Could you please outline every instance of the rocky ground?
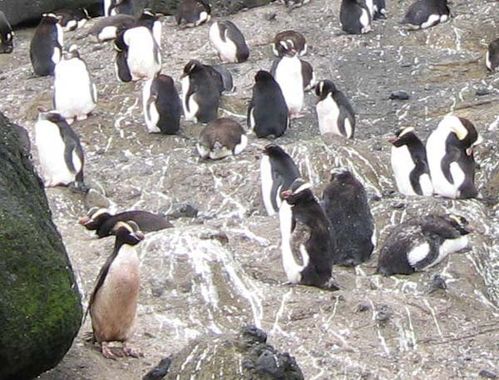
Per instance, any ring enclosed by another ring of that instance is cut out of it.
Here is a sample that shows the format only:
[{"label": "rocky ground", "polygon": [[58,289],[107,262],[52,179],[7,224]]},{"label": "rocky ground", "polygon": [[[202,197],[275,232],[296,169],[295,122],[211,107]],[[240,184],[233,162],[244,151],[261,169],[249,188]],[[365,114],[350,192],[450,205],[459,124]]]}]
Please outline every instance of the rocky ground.
[{"label": "rocky ground", "polygon": [[[259,192],[259,160],[266,141],[251,137],[249,146],[240,156],[216,162],[200,162],[193,149],[201,126],[183,122],[180,136],[148,135],[142,117],[141,83],[119,84],[114,75],[112,46],[85,38],[87,28],[65,36],[65,44],[78,43],[99,90],[99,106],[88,120],[74,124],[85,149],[87,183],[105,194],[106,199],[87,199],[64,188],[47,189],[54,219],[64,239],[86,303],[100,267],[112,250],[113,239],[97,240],[77,223],[89,205],[108,202],[117,210],[137,208],[168,214],[187,203],[199,210],[197,217],[174,219],[175,228],[148,235],[138,247],[142,265],[142,281],[136,333],[132,343],[145,354],[141,359],[106,360],[85,338],[91,330],[87,320],[64,361],[40,379],[138,379],[162,358],[183,350],[192,340],[214,334],[236,332],[245,324],[253,324],[267,331],[269,344],[294,356],[307,379],[356,378],[382,379],[407,378],[477,378],[483,369],[499,375],[497,360],[499,353],[499,234],[497,125],[499,121],[499,76],[485,70],[484,56],[487,43],[498,36],[499,2],[453,0],[453,20],[425,31],[407,32],[398,23],[410,1],[388,2],[388,20],[374,22],[374,31],[365,36],[350,36],[339,33],[339,2],[315,0],[289,14],[281,4],[270,5],[230,16],[246,36],[251,49],[250,62],[230,66],[238,91],[224,98],[220,115],[233,117],[244,123],[254,75],[259,68],[270,69],[272,58],[269,43],[277,31],[293,28],[305,34],[311,48],[305,58],[314,66],[317,78],[332,79],[351,99],[358,114],[356,141],[324,140],[319,136],[313,94],[306,95],[306,117],[293,122],[290,131],[277,141],[297,160],[303,176],[311,181],[319,196],[333,167],[350,167],[367,188],[381,243],[392,226],[413,215],[450,211],[465,215],[479,230],[471,238],[471,250],[453,255],[431,271],[406,277],[384,278],[374,274],[378,253],[377,249],[369,262],[354,269],[336,267],[333,272],[342,289],[333,293],[307,287],[287,285],[280,260],[278,219],[266,216]],[[472,120],[486,141],[477,149],[479,199],[454,201],[437,198],[404,197],[396,193],[389,163],[390,146],[385,139],[401,126],[414,126],[422,140],[449,111]],[[32,30],[18,30],[14,54],[0,56],[1,111],[32,134],[38,106],[51,106],[52,78],[34,78],[27,53]],[[163,19],[163,72],[178,80],[185,62],[194,57],[209,64],[218,60],[207,39],[209,25],[191,29],[179,29],[170,16]],[[195,351],[185,359],[185,368],[194,368],[195,378],[218,378],[205,369],[211,356]],[[405,89],[410,95],[409,101],[389,100],[391,92]],[[434,288],[432,278],[437,274],[446,281],[447,289]],[[191,378],[189,373],[178,378]]]}]

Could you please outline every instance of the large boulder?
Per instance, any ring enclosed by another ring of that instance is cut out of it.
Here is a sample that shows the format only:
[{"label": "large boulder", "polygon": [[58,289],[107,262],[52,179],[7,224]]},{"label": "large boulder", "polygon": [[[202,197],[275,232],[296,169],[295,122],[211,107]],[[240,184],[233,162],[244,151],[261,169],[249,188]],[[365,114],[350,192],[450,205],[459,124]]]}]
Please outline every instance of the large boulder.
[{"label": "large boulder", "polygon": [[9,122],[4,115],[0,112],[0,159],[2,163],[0,170],[0,310],[0,380],[14,379],[19,380],[32,378],[58,364],[71,345],[73,340],[79,329],[82,317],[82,310],[79,293],[68,257],[60,235],[52,221],[47,201],[40,179],[35,173],[29,158],[29,140],[26,130]]}]

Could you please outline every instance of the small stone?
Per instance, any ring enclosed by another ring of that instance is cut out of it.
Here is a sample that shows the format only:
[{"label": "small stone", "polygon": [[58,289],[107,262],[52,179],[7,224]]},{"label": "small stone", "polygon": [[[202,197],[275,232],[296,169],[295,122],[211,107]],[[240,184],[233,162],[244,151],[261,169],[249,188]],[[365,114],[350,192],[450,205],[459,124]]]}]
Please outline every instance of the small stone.
[{"label": "small stone", "polygon": [[482,96],[489,95],[490,93],[490,91],[486,88],[478,88],[475,92],[476,96]]},{"label": "small stone", "polygon": [[110,201],[102,194],[96,190],[92,188],[86,193],[86,195],[84,201],[85,206],[88,210],[94,207],[103,208],[109,208],[110,206]]},{"label": "small stone", "polygon": [[167,374],[172,361],[171,357],[167,357],[167,358],[162,359],[157,366],[156,366],[147,373],[142,379],[145,380],[160,380],[164,378]]},{"label": "small stone", "polygon": [[402,202],[398,202],[398,203],[393,204],[390,206],[394,209],[404,209],[406,206],[406,204]]},{"label": "small stone", "polygon": [[408,93],[406,91],[402,90],[397,90],[399,91],[392,92],[389,97],[390,100],[408,100],[410,97]]},{"label": "small stone", "polygon": [[448,288],[447,287],[445,279],[441,276],[439,274],[435,274],[432,278],[430,288],[430,292],[432,292],[440,289],[444,290]]},{"label": "small stone", "polygon": [[265,20],[270,21],[275,21],[276,19],[277,13],[275,12],[269,12],[264,15]]},{"label": "small stone", "polygon": [[198,213],[198,209],[189,204],[180,204],[175,207],[173,211],[167,214],[166,216],[171,219],[176,219],[184,217],[190,218],[194,218],[197,217]]},{"label": "small stone", "polygon": [[484,378],[493,379],[497,379],[497,374],[491,371],[486,369],[482,369],[479,373],[479,376]]},{"label": "small stone", "polygon": [[371,309],[371,305],[369,303],[365,302],[360,302],[362,303],[357,304],[355,311],[356,312],[363,312],[367,311]]},{"label": "small stone", "polygon": [[377,311],[375,315],[375,319],[380,325],[384,325],[391,318],[392,314],[392,313],[388,305],[381,305]]}]

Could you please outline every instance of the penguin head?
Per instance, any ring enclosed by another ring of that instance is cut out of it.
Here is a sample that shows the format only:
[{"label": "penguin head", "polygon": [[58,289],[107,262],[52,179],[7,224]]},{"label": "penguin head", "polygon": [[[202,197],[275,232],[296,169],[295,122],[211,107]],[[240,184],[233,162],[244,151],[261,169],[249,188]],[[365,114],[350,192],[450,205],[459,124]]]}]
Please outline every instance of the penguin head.
[{"label": "penguin head", "polygon": [[396,147],[399,147],[403,145],[408,145],[410,142],[415,136],[414,129],[415,131],[414,127],[403,127],[396,131],[394,136],[389,137],[388,140],[390,143]]},{"label": "penguin head", "polygon": [[273,80],[273,76],[269,72],[264,70],[259,70],[255,76],[255,82],[264,82],[268,81]]},{"label": "penguin head", "polygon": [[86,229],[91,230],[97,230],[105,221],[111,217],[109,210],[104,208],[92,207],[88,212],[86,216],[79,219],[79,224],[83,225]]},{"label": "penguin head", "polygon": [[266,145],[263,150],[263,154],[268,155],[266,156],[281,157],[288,156],[286,152],[279,146],[275,144],[271,143],[271,144]]},{"label": "penguin head", "polygon": [[190,60],[184,67],[183,73],[181,77],[182,78],[183,78],[197,72],[200,72],[204,67],[202,63],[200,61],[196,60]]},{"label": "penguin head", "polygon": [[472,148],[476,145],[480,144],[483,140],[474,126],[468,119],[463,118],[452,115],[446,115],[439,124],[438,127],[439,128],[447,129],[454,133],[460,143],[462,147],[466,149],[466,153],[471,156],[474,153]]},{"label": "penguin head", "polygon": [[69,60],[75,58],[81,59],[80,58],[80,54],[79,54],[77,45],[73,44],[72,44],[67,52],[64,53],[64,58],[65,60]]},{"label": "penguin head", "polygon": [[355,179],[355,178],[351,172],[346,168],[336,168],[331,171],[330,183],[331,182],[348,183],[356,180]]},{"label": "penguin head", "polygon": [[293,206],[299,203],[304,202],[315,200],[314,196],[311,189],[311,184],[307,182],[301,178],[297,178],[291,185],[289,189],[281,192],[281,198],[285,201],[290,205]]},{"label": "penguin head", "polygon": [[116,223],[112,230],[116,237],[116,241],[122,244],[125,244],[133,246],[137,244],[144,239],[144,235],[135,222],[131,220],[127,222],[120,222],[122,221]]},{"label": "penguin head", "polygon": [[42,16],[40,23],[47,24],[57,24],[62,18],[62,16],[57,16],[56,14],[52,13],[43,13]]},{"label": "penguin head", "polygon": [[64,117],[58,112],[54,110],[50,111],[48,111],[41,107],[38,108],[39,113],[38,120],[41,121],[45,120],[55,124],[63,122],[66,123],[66,121]]},{"label": "penguin head", "polygon": [[466,235],[472,232],[473,232],[473,228],[469,225],[468,221],[463,217],[459,215],[453,214],[448,214],[444,216],[446,220],[462,235]]},{"label": "penguin head", "polygon": [[325,99],[329,94],[334,94],[337,90],[337,89],[333,82],[329,80],[321,80],[323,81],[319,81],[315,87],[315,93],[320,99],[321,100]]}]

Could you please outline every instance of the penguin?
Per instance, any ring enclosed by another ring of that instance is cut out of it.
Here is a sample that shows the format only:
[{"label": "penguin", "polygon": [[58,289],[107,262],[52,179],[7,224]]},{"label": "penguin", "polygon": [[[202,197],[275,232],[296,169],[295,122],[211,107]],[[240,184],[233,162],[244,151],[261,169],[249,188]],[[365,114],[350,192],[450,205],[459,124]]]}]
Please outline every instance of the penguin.
[{"label": "penguin", "polygon": [[130,220],[136,223],[143,233],[153,232],[168,228],[172,228],[173,226],[169,221],[162,216],[145,211],[139,210],[133,210],[121,212],[113,215],[110,211],[104,208],[94,207],[90,209],[85,217],[80,218],[79,223],[84,226],[87,230],[94,231],[99,238],[106,237],[115,234],[115,225],[119,222],[130,221]]},{"label": "penguin", "polygon": [[88,11],[84,8],[79,8],[77,9],[64,9],[58,10],[55,14],[58,18],[61,26],[64,32],[73,31],[84,26],[85,24],[90,18]]},{"label": "penguin", "polygon": [[121,14],[125,14],[130,15],[136,17],[142,13],[144,9],[144,2],[135,0],[120,0],[118,1],[111,1],[109,8],[109,13],[111,16]]},{"label": "penguin", "polygon": [[112,341],[122,342],[122,352],[119,356],[126,356],[139,357],[139,353],[127,346],[127,342],[133,334],[140,284],[139,259],[135,247],[145,237],[134,222],[130,221],[128,223],[118,222],[113,228],[116,236],[113,251],[106,261],[97,278],[95,287],[90,297],[88,308],[92,323],[93,339],[101,345],[101,352],[105,358],[115,359],[116,355],[107,344]]},{"label": "penguin", "polygon": [[311,185],[298,177],[291,185],[289,189],[280,193],[283,200],[279,212],[281,239],[282,262],[289,282],[293,284],[300,284],[318,287],[327,290],[339,290],[332,278],[332,268],[337,252],[335,241],[333,237],[332,227],[324,211],[312,192]]},{"label": "penguin", "polygon": [[249,48],[242,33],[235,24],[227,20],[225,21],[219,21],[212,24],[209,30],[209,38],[211,43],[214,47],[223,63],[238,63],[245,62],[249,56]]},{"label": "penguin", "polygon": [[96,38],[97,42],[102,42],[115,39],[118,31],[120,31],[131,28],[136,26],[137,20],[133,16],[120,14],[120,15],[111,16],[103,18],[96,22],[89,30],[88,35],[92,35]]},{"label": "penguin", "polygon": [[300,60],[302,67],[302,72],[303,88],[306,92],[310,91],[315,87],[316,83],[316,79],[314,71],[312,66],[309,62],[304,60]]},{"label": "penguin", "polygon": [[[228,69],[223,65],[213,65],[211,66],[207,66],[209,67],[215,71],[221,79],[222,83],[222,92],[230,93],[235,91],[235,87],[233,83],[233,79],[232,75]],[[216,76],[215,72],[213,75]]]},{"label": "penguin", "polygon": [[356,0],[342,0],[340,11],[340,21],[342,30],[349,34],[364,34],[371,31],[371,15],[368,8],[364,2]]},{"label": "penguin", "polygon": [[372,16],[372,20],[385,19],[386,17],[386,5],[385,0],[374,0],[373,3],[373,7],[374,13]]},{"label": "penguin", "polygon": [[176,19],[177,25],[181,25],[184,20],[185,22],[185,27],[193,27],[198,26],[210,20],[211,16],[211,8],[208,0],[181,0],[181,1],[177,8]]},{"label": "penguin", "polygon": [[304,36],[300,33],[296,31],[292,30],[288,30],[277,33],[271,45],[273,54],[278,57],[284,56],[289,49],[294,49],[300,57],[306,54],[308,47]]},{"label": "penguin", "polygon": [[117,0],[103,0],[103,13],[105,17],[113,16],[111,14],[111,11],[116,5]]},{"label": "penguin", "polygon": [[366,192],[361,182],[355,178],[351,172],[345,169],[337,169],[332,172],[329,184],[326,187],[323,192],[321,204],[333,228],[337,251],[333,263],[338,265],[355,266],[367,261],[371,256],[376,241],[374,221],[369,205]]},{"label": "penguin", "polygon": [[493,41],[488,45],[488,49],[486,55],[486,66],[489,71],[492,71],[499,70],[499,38]]},{"label": "penguin", "polygon": [[280,196],[282,191],[288,190],[291,185],[300,175],[298,168],[291,157],[279,146],[275,144],[269,144],[264,148],[260,166],[261,188],[264,205],[268,215],[271,216],[278,212],[282,201]]},{"label": "penguin", "polygon": [[270,71],[273,76],[280,87],[287,105],[290,118],[297,118],[302,116],[300,112],[303,106],[304,98],[304,90],[303,67],[302,63],[298,57],[295,50],[291,48],[287,52],[283,57],[274,60]]},{"label": "penguin", "polygon": [[13,41],[14,33],[11,26],[6,17],[4,13],[0,10],[0,54],[8,54],[12,53],[13,49]]},{"label": "penguin", "polygon": [[450,17],[450,10],[447,4],[447,0],[417,0],[410,5],[406,14],[400,24],[408,24],[411,29],[422,29],[434,26],[438,24],[447,21]]},{"label": "penguin", "polygon": [[426,216],[413,218],[394,227],[387,236],[380,251],[377,268],[377,273],[387,276],[398,274],[408,275],[434,266],[441,262],[447,255],[466,248],[469,244],[467,235],[473,231],[468,222],[464,217],[452,214],[440,215],[431,214]]},{"label": "penguin", "polygon": [[478,133],[473,124],[467,119],[451,115],[446,115],[440,122],[437,127],[429,136],[426,143],[426,151],[430,172],[430,174],[435,194],[450,198],[471,198],[476,197],[477,191],[474,183],[475,171],[475,162],[473,154],[473,148],[482,142],[482,138]]},{"label": "penguin", "polygon": [[143,110],[147,128],[150,133],[176,134],[179,130],[180,126],[180,117],[182,113],[182,107],[180,99],[173,80],[171,77],[163,74],[159,74],[154,78],[149,80],[144,83],[143,92]]},{"label": "penguin", "polygon": [[97,98],[97,92],[96,87],[91,78],[85,61],[81,58],[77,49],[76,45],[72,45],[67,53],[64,54],[63,58],[56,66],[54,74],[54,107],[66,120],[70,125],[74,119],[79,120],[85,120],[88,114],[92,112],[96,106]]},{"label": "penguin", "polygon": [[405,195],[414,195],[431,196],[433,193],[433,186],[431,180],[430,173],[425,146],[414,132],[414,127],[405,127],[397,131],[394,137],[390,137],[389,141],[392,145],[391,152],[391,164],[394,174],[397,186],[399,192]]},{"label": "penguin", "polygon": [[144,9],[141,15],[138,19],[136,25],[139,26],[145,26],[151,31],[154,38],[158,46],[161,47],[162,25],[158,15],[154,13],[149,9]]},{"label": "penguin", "polygon": [[350,103],[345,95],[341,91],[337,89],[333,82],[328,80],[323,80],[318,82],[315,88],[315,92],[319,99],[316,105],[317,117],[318,115],[319,128],[321,135],[332,134],[342,136],[349,139],[353,139],[355,131],[355,113]]},{"label": "penguin", "polygon": [[53,75],[55,66],[61,59],[63,42],[63,32],[62,28],[58,23],[58,19],[54,14],[48,13],[50,14],[43,14],[40,22],[35,31],[34,35],[31,40],[30,47],[30,58],[35,74],[39,76],[44,76]]},{"label": "penguin", "polygon": [[246,148],[248,141],[245,131],[238,122],[229,118],[218,118],[207,125],[201,132],[199,136],[199,141],[196,146],[198,153],[202,159],[213,159],[211,160],[221,159],[231,155],[238,155]]},{"label": "penguin", "polygon": [[63,117],[56,111],[40,112],[38,119],[35,125],[35,143],[37,147],[40,164],[45,187],[63,186],[72,185],[76,190],[85,191],[83,170],[84,164],[84,153],[78,136],[72,129]]},{"label": "penguin", "polygon": [[221,91],[223,87],[223,82],[221,77],[216,71],[209,67],[202,64],[196,60],[191,60],[185,66],[181,77],[182,89],[182,102],[185,118],[188,121],[207,123],[217,118],[219,104]]},{"label": "penguin", "polygon": [[269,72],[261,70],[255,75],[255,84],[253,88],[252,98],[249,104],[247,115],[247,123],[250,130],[259,138],[272,136],[277,138],[283,135],[289,126],[288,108],[280,87]]},{"label": "penguin", "polygon": [[118,79],[123,82],[153,79],[156,74],[161,70],[161,56],[159,47],[151,32],[147,27],[142,26],[139,26],[119,32],[114,42],[114,46],[117,53],[115,66]]}]

